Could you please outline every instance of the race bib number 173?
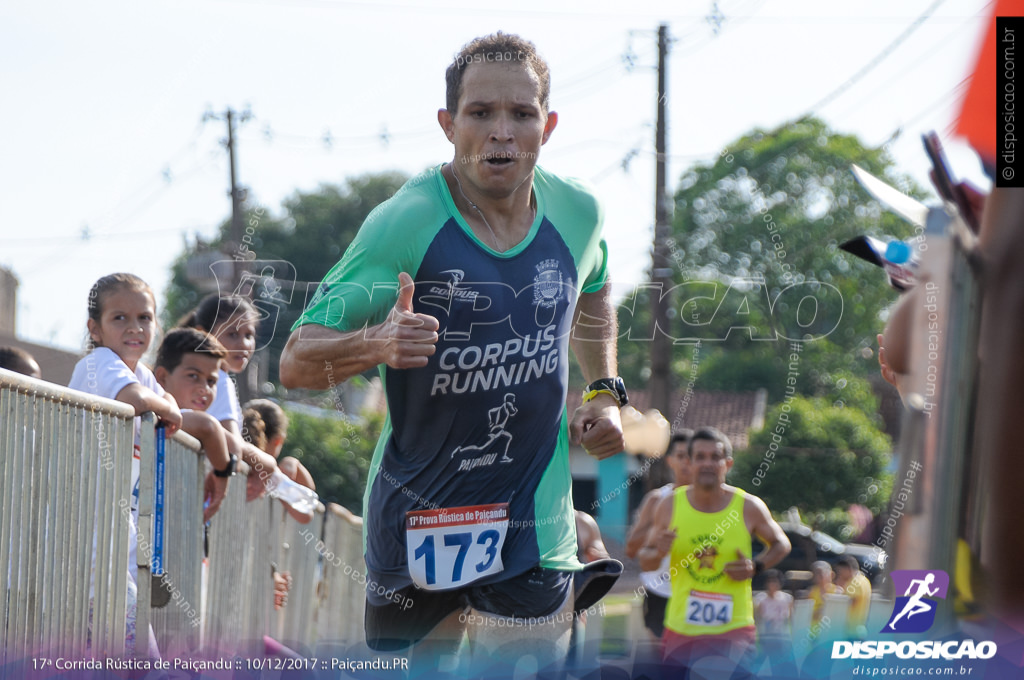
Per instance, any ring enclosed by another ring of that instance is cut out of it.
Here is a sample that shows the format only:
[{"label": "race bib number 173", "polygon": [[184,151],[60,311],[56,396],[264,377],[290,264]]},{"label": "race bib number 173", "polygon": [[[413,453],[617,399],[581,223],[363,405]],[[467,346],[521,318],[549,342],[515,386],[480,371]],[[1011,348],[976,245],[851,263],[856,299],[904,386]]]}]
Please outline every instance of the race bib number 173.
[{"label": "race bib number 173", "polygon": [[506,536],[509,515],[507,503],[408,512],[406,516],[406,538],[410,575],[415,585],[428,590],[443,590],[461,587],[486,576],[503,571],[501,552]]}]

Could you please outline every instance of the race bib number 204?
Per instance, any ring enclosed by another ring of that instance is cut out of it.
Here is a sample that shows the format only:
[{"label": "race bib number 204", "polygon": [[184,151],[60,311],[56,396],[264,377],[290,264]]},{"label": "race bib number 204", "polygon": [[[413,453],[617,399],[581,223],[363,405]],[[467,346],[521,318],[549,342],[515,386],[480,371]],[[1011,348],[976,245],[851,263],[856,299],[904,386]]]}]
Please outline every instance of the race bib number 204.
[{"label": "race bib number 204", "polygon": [[717,626],[727,624],[732,620],[733,608],[733,599],[730,595],[719,593],[691,590],[686,602],[687,623],[697,626]]},{"label": "race bib number 204", "polygon": [[503,571],[501,552],[506,537],[509,515],[507,503],[408,512],[406,516],[406,536],[409,570],[413,582],[421,588],[429,590],[442,590],[462,587],[486,576]]}]

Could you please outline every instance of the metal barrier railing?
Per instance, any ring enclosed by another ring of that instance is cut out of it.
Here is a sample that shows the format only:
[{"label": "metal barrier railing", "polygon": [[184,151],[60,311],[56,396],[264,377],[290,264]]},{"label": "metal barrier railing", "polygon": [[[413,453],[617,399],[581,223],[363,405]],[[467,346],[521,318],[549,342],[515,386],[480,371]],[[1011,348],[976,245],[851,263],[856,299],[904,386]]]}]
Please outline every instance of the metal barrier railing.
[{"label": "metal barrier railing", "polygon": [[[198,441],[186,433],[180,431],[165,441],[165,490],[163,508],[164,544],[162,577],[152,577],[150,569],[153,541],[153,481],[155,472],[153,455],[143,455],[140,477],[139,561],[139,613],[137,619],[137,636],[148,635],[147,621],[152,623],[161,654],[171,657],[185,657],[197,654],[201,646],[201,592],[204,528],[202,519],[203,505],[204,458]],[[146,452],[155,451],[154,414],[144,414],[141,447]]]},{"label": "metal barrier railing", "polygon": [[288,513],[280,501],[272,501],[274,516],[273,520],[277,530],[277,552],[275,562],[277,570],[288,573],[291,579],[291,585],[288,597],[288,604],[275,614],[274,637],[289,645],[296,643],[312,648],[317,640],[315,609],[317,602],[317,587],[319,576],[319,556],[306,541],[306,537],[313,533],[321,536],[325,515],[322,505],[308,524],[301,524]]},{"label": "metal barrier railing", "polygon": [[322,544],[317,551],[321,556],[322,575],[318,590],[317,622],[319,639],[353,644],[365,641],[363,623],[365,604],[365,564],[363,559],[362,530],[363,520],[337,504],[329,504],[325,516]]},{"label": "metal barrier railing", "polygon": [[[138,550],[138,608],[136,622],[136,654],[146,654],[150,623],[163,657],[227,654],[262,654],[264,635],[311,649],[320,641],[361,642],[365,582],[360,518],[335,505],[319,509],[310,524],[299,524],[272,498],[246,503],[246,466],[242,464],[209,528],[205,595],[203,591],[203,483],[206,465],[198,441],[181,431],[166,440],[163,510],[163,577],[152,577],[150,569],[154,540],[154,416],[142,416]],[[130,406],[0,370],[0,576],[6,587],[0,602],[0,660],[23,660],[41,652],[118,656],[123,655],[127,601],[128,527],[131,458],[133,450],[133,411]],[[271,566],[290,574],[292,583],[286,607],[274,611]],[[95,569],[94,592],[90,599],[90,572]]]},{"label": "metal barrier railing", "polygon": [[[124,650],[129,525],[119,500],[130,501],[130,478],[133,449],[133,410],[125,404],[64,388],[0,369],[0,575],[6,591],[0,601],[0,658],[13,662],[35,653],[82,653],[89,647],[92,655],[121,655]],[[90,583],[93,591],[90,632]]]},{"label": "metal barrier railing", "polygon": [[246,503],[245,473],[232,480],[228,492],[217,513],[211,520],[208,532],[208,568],[203,630],[203,648],[209,651],[215,650],[228,654],[263,653],[251,647],[267,630],[273,604],[270,576],[271,562],[271,543],[270,536],[272,505],[268,502]]},{"label": "metal barrier railing", "polygon": [[[979,478],[970,458],[971,418],[977,371],[977,348],[980,307],[980,285],[972,264],[974,238],[956,212],[931,208],[924,233],[928,251],[923,253],[916,293],[920,296],[911,317],[911,374],[904,394],[908,405],[897,450],[899,469],[894,485],[893,498],[901,491],[901,515],[894,529],[894,546],[890,551],[889,569],[942,569],[952,576],[956,568],[957,541],[972,533],[971,524],[979,519],[972,509],[982,493]],[[951,607],[939,611],[936,630],[947,632],[956,626]]]}]

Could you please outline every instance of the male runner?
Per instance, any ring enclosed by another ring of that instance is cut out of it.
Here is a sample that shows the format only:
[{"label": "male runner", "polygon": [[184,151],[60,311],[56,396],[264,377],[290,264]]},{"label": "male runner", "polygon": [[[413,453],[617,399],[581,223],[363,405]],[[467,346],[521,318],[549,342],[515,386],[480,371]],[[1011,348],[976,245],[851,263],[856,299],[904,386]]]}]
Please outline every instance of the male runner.
[{"label": "male runner", "polygon": [[[702,656],[715,655],[743,665],[752,660],[756,639],[751,584],[752,577],[761,570],[775,565],[789,553],[791,546],[781,527],[773,519],[764,502],[738,488],[725,484],[726,475],[733,464],[731,444],[724,434],[712,427],[697,429],[689,445],[692,484],[676,490],[669,502],[660,503],[640,561],[644,570],[656,569],[665,555],[670,555],[671,594],[666,612],[663,657],[669,663],[689,666]],[[768,546],[757,560],[751,560],[753,535]]]},{"label": "male runner", "polygon": [[[570,438],[599,460],[623,450],[619,407],[626,402],[625,389],[615,374],[615,317],[609,299],[600,206],[588,187],[537,168],[535,160],[559,120],[548,108],[550,74],[531,42],[500,33],[469,42],[446,71],[447,107],[438,112],[439,124],[454,148],[454,159],[414,177],[391,199],[374,210],[296,324],[281,360],[281,381],[288,387],[324,388],[379,365],[386,388],[389,416],[375,451],[364,501],[365,558],[368,571],[366,626],[368,645],[379,650],[403,649],[427,636],[457,640],[468,623],[471,642],[491,650],[510,642],[500,654],[533,653],[542,666],[566,653],[574,606],[573,574],[583,568],[577,559],[568,452]],[[590,386],[570,423],[565,413],[570,343]],[[592,593],[575,592],[576,608],[594,604]]]},{"label": "male runner", "polygon": [[[647,493],[642,501],[637,514],[637,519],[627,534],[625,549],[627,557],[637,559],[644,546],[653,523],[657,506],[665,499],[671,497],[675,489],[690,483],[688,443],[694,431],[685,429],[672,434],[666,455],[666,462],[674,477],[674,481]],[[641,573],[644,599],[643,607],[644,623],[656,640],[663,636],[666,606],[671,592],[668,558],[667,553],[658,569]]]}]

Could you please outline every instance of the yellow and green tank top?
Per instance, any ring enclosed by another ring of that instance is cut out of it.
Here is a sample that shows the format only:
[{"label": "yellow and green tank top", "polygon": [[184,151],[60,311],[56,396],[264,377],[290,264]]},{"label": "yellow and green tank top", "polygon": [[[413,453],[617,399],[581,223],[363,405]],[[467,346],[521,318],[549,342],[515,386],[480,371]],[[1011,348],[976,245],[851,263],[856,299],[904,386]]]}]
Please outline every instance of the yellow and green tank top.
[{"label": "yellow and green tank top", "polygon": [[752,540],[743,518],[743,509],[747,493],[734,487],[732,499],[722,511],[711,513],[697,511],[688,502],[685,485],[675,491],[670,529],[675,529],[677,537],[670,552],[670,568],[672,595],[667,605],[665,627],[683,636],[714,635],[754,625],[751,580],[735,581],[723,572],[725,564],[738,558],[738,549],[749,558],[752,554]]}]

